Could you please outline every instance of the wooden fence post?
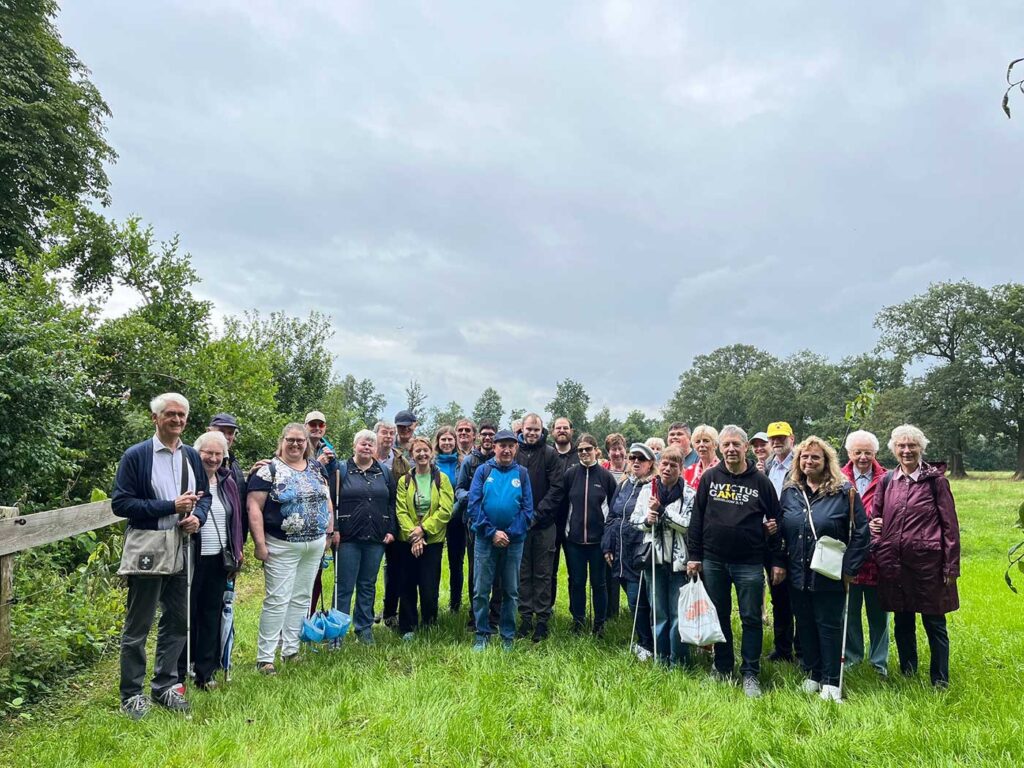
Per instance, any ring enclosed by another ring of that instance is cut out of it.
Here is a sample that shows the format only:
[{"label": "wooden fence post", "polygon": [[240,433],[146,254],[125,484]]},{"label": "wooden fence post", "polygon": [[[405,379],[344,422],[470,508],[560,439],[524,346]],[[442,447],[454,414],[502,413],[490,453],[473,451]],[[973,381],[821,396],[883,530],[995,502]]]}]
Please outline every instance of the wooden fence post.
[{"label": "wooden fence post", "polygon": [[[0,556],[0,667],[6,665],[11,653],[11,602],[13,598],[13,576],[14,554]],[[0,507],[0,519],[13,518],[19,515],[18,507]]]}]

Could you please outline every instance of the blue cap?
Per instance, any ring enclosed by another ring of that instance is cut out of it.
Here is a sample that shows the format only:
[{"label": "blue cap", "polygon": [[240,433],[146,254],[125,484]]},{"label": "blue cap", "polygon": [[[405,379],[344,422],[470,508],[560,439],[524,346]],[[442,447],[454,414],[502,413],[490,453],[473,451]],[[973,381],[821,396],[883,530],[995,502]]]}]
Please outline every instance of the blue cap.
[{"label": "blue cap", "polygon": [[517,438],[513,432],[507,429],[502,429],[496,433],[493,439],[494,443],[505,441],[518,442]]},{"label": "blue cap", "polygon": [[209,424],[210,427],[219,427],[221,426],[239,429],[236,419],[232,414],[226,413],[217,413],[211,420]]}]

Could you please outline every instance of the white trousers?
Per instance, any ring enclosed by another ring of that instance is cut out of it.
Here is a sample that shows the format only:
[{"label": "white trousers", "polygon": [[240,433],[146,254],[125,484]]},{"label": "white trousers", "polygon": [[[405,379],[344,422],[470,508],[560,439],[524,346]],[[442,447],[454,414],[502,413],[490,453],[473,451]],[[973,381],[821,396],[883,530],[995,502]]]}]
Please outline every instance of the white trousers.
[{"label": "white trousers", "polygon": [[282,656],[290,656],[298,652],[303,619],[307,616],[316,572],[320,567],[325,545],[325,536],[309,542],[291,542],[267,536],[266,541],[269,556],[264,564],[265,596],[259,622],[257,652],[257,662],[273,662],[277,648],[280,643]]}]

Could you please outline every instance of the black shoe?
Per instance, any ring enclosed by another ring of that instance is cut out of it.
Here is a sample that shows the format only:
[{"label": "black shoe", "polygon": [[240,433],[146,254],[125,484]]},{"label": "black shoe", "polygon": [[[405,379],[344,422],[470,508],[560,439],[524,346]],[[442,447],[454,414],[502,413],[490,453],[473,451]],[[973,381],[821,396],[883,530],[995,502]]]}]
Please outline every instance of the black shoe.
[{"label": "black shoe", "polygon": [[601,625],[596,625],[593,629],[593,634],[595,638],[599,639],[603,639],[605,635],[605,628],[603,624]]},{"label": "black shoe", "polygon": [[475,632],[476,628],[475,622],[475,618],[471,615],[466,624],[466,629],[469,631]]},{"label": "black shoe", "polygon": [[585,623],[577,621],[573,621],[571,628],[571,632],[573,635],[580,636],[586,633],[586,628]]},{"label": "black shoe", "polygon": [[549,630],[546,622],[538,622],[532,636],[532,642],[537,643],[541,642],[549,636]]},{"label": "black shoe", "polygon": [[787,654],[775,649],[768,657],[768,660],[774,662],[786,662],[791,663],[794,661],[792,654]]},{"label": "black shoe", "polygon": [[534,635],[534,627],[532,622],[528,620],[523,620],[520,624],[516,636],[521,639],[528,638],[532,635]]}]

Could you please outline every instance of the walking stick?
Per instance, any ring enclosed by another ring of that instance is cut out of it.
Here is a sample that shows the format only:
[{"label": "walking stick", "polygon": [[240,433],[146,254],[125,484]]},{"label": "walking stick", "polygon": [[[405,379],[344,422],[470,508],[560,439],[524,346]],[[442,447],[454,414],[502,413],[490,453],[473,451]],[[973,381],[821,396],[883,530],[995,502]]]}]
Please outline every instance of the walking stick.
[{"label": "walking stick", "polygon": [[656,592],[656,578],[655,574],[656,566],[656,556],[654,547],[654,543],[652,540],[651,557],[651,566],[652,570],[650,603],[652,612],[652,622],[653,650],[655,663],[658,663],[658,656],[657,639],[658,633],[657,626],[656,603],[657,599]]},{"label": "walking stick", "polygon": [[186,681],[181,681],[183,685],[187,682],[192,669],[191,658],[191,611],[190,607],[191,599],[192,578],[191,557],[191,534],[184,534],[184,561],[186,573]]},{"label": "walking stick", "polygon": [[849,607],[849,586],[844,579],[845,597],[843,615],[843,623],[840,665],[839,686],[840,698],[842,700],[843,686],[846,658],[846,648]]}]

